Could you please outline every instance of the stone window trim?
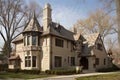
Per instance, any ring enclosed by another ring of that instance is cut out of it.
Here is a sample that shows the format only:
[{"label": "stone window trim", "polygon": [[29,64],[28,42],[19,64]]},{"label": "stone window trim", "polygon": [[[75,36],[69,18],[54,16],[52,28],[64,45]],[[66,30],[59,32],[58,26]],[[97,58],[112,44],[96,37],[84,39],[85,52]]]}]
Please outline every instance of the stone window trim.
[{"label": "stone window trim", "polygon": [[31,56],[25,56],[25,67],[31,67]]}]

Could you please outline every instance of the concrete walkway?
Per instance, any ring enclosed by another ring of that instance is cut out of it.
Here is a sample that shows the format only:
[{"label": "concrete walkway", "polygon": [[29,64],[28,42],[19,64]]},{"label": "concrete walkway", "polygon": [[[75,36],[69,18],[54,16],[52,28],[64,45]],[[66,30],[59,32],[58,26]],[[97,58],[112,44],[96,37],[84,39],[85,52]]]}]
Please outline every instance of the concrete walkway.
[{"label": "concrete walkway", "polygon": [[[99,73],[95,72],[93,73],[79,74],[73,75],[69,75],[57,76],[44,78],[40,78],[32,79],[27,79],[30,80],[77,80],[74,78],[87,76],[100,75],[107,74],[120,73],[120,71],[116,71],[118,72],[113,72]],[[1,80],[27,80],[25,79],[0,79]]]},{"label": "concrete walkway", "polygon": [[75,80],[75,78],[80,77],[88,76],[99,75],[108,74],[119,73],[120,71],[116,72],[112,72],[100,73],[95,73],[97,72],[93,73],[81,74],[74,75],[70,75],[58,76],[45,78],[33,79],[30,80]]}]

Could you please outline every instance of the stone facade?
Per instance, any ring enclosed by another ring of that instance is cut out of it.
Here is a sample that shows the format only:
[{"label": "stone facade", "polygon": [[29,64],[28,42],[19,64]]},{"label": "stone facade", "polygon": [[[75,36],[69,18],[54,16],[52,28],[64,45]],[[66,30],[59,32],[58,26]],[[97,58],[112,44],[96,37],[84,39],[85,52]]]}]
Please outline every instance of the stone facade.
[{"label": "stone facade", "polygon": [[[51,13],[52,10],[50,4],[46,4],[44,9],[43,10],[43,26],[41,26],[35,16],[34,14],[32,18],[25,27],[23,31],[13,42],[15,45],[15,52],[11,54],[15,54],[13,55],[11,55],[9,59],[10,65],[9,63],[9,68],[12,69],[18,68],[18,65],[20,69],[25,69],[30,70],[35,69],[43,71],[47,70],[62,69],[73,69],[77,66],[83,66],[83,70],[84,69],[95,71],[96,69],[109,67],[108,63],[110,63],[109,59],[108,59],[106,51],[104,47],[104,45],[100,36],[98,33],[94,33],[89,35],[83,35],[75,33],[72,32],[65,29],[64,27],[57,23],[52,22]],[[14,61],[14,63],[11,62]],[[16,64],[17,63],[18,63],[20,64]]]}]

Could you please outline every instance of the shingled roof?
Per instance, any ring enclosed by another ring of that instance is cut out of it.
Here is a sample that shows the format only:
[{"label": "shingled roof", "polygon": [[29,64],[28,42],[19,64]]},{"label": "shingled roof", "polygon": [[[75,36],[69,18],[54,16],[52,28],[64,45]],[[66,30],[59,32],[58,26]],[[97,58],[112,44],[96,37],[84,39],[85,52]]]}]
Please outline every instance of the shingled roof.
[{"label": "shingled roof", "polygon": [[42,35],[46,35],[49,34],[53,35],[64,38],[70,40],[74,40],[74,39],[73,35],[76,34],[66,29],[61,25],[57,23],[52,22],[51,25],[50,23],[46,31],[42,33],[44,34]]},{"label": "shingled roof", "polygon": [[25,27],[23,31],[24,34],[24,32],[33,31],[38,32],[42,32],[42,28],[39,23],[35,15],[35,12],[34,15],[32,18]]},{"label": "shingled roof", "polygon": [[23,37],[24,39],[23,34],[21,34],[17,36],[12,42],[14,43],[23,39]]}]

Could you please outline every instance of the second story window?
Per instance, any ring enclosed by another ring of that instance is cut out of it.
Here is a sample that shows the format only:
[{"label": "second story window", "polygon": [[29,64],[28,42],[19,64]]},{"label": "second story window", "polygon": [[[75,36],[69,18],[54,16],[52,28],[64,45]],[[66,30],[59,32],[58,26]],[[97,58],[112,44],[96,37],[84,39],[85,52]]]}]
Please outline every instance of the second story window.
[{"label": "second story window", "polygon": [[27,37],[25,35],[24,40],[24,46],[26,46],[26,41]]},{"label": "second story window", "polygon": [[102,51],[103,47],[102,49],[102,44],[98,43],[97,45],[97,49]]},{"label": "second story window", "polygon": [[27,45],[30,45],[30,36],[27,36]]},{"label": "second story window", "polygon": [[59,47],[64,47],[64,41],[60,39],[57,39],[56,37],[55,41],[55,45]]},{"label": "second story window", "polygon": [[36,36],[34,34],[32,37],[32,45],[36,45]]}]

